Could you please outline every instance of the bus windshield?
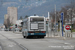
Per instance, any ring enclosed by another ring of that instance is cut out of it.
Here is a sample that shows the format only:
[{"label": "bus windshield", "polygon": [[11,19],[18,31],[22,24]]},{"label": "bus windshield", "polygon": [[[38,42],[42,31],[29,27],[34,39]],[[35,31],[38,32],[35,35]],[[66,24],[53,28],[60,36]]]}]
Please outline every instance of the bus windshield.
[{"label": "bus windshield", "polygon": [[30,22],[33,22],[44,21],[44,18],[30,18]]}]

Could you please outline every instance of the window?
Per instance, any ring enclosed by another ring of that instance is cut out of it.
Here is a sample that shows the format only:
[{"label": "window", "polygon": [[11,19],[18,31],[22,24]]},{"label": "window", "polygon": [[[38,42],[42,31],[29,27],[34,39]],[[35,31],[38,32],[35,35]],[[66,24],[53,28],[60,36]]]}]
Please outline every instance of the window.
[{"label": "window", "polygon": [[44,21],[44,18],[30,18],[30,22],[35,22],[40,21]]}]

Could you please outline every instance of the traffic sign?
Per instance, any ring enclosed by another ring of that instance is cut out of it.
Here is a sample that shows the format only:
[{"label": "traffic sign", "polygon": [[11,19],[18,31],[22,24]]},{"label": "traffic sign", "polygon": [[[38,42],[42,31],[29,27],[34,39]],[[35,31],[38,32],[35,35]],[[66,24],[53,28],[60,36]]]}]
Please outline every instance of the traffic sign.
[{"label": "traffic sign", "polygon": [[69,30],[70,28],[69,24],[68,26],[67,24],[65,27],[66,30]]},{"label": "traffic sign", "polygon": [[61,15],[62,25],[62,37],[63,35],[63,19],[64,13],[62,11]]}]

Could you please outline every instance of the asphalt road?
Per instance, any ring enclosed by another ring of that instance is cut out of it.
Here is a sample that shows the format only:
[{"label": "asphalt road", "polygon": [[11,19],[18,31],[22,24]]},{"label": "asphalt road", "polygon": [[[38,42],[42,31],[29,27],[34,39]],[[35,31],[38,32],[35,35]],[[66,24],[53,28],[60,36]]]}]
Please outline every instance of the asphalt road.
[{"label": "asphalt road", "polygon": [[11,39],[7,37],[4,35],[2,35],[6,32],[0,32],[0,50],[24,50],[20,45]]},{"label": "asphalt road", "polygon": [[23,49],[27,50],[25,49],[30,50],[75,50],[75,39],[73,38],[66,38],[66,40],[63,40],[63,38],[47,38],[47,37],[43,39],[41,38],[33,38],[27,39],[23,38],[21,33],[17,33],[9,32],[1,31],[0,34],[0,42],[3,50],[23,50]]}]

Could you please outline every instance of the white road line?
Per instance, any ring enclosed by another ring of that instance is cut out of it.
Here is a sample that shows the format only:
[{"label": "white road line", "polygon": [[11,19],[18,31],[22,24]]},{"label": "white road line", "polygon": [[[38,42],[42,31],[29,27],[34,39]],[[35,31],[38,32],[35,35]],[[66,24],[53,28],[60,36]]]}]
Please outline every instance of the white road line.
[{"label": "white road line", "polygon": [[67,43],[63,43],[66,44],[71,44],[69,43],[65,42]]}]

